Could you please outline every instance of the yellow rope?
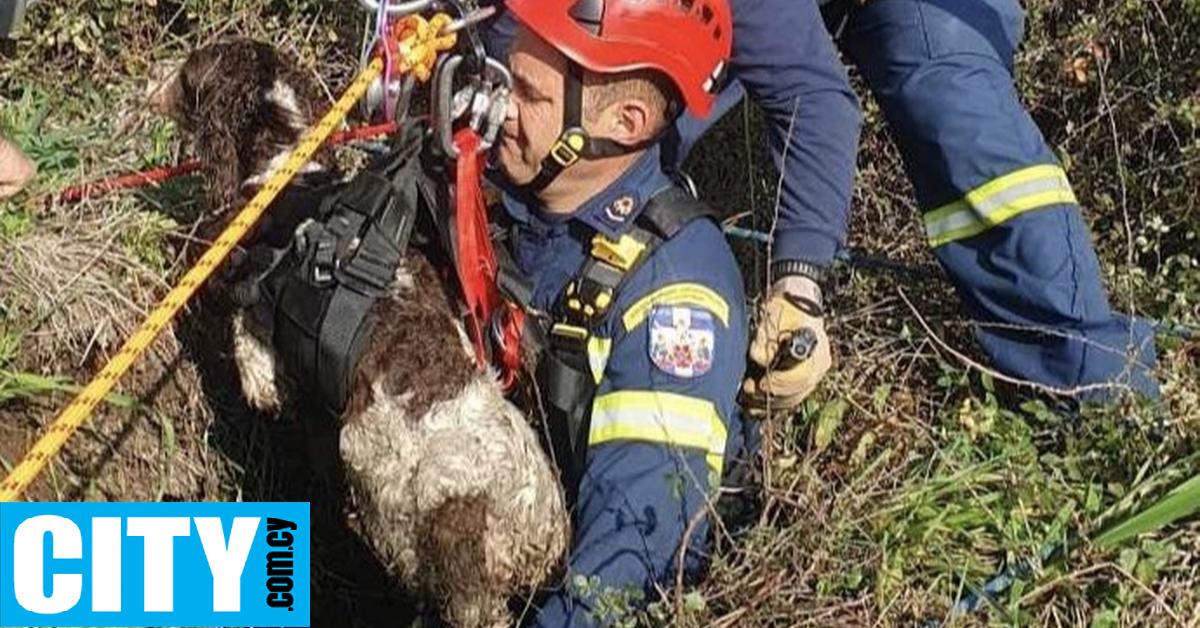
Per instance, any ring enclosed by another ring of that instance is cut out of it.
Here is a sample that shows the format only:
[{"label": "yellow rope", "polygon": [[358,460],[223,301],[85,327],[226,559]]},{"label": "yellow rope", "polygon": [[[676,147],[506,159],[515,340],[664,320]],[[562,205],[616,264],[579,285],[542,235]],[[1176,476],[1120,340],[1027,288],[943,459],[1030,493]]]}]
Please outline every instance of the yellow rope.
[{"label": "yellow rope", "polygon": [[[56,418],[46,432],[20,461],[0,486],[0,502],[15,501],[86,421],[95,408],[109,393],[117,382],[144,353],[207,279],[255,224],[275,198],[307,162],[383,70],[383,62],[377,55],[319,122],[304,135],[285,163],[276,170],[198,261],[166,296],[105,366]],[[456,35],[440,33],[452,21],[448,15],[438,14],[427,20],[419,16],[409,16],[400,23],[393,51],[399,53],[399,73],[409,72],[422,81],[428,80],[439,53],[454,47]]]}]

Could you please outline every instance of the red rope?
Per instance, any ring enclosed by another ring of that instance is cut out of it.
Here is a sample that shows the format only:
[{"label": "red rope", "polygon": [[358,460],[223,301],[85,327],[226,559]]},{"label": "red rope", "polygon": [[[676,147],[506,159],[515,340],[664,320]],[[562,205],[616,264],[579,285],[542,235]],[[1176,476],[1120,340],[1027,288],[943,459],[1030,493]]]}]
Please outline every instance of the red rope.
[{"label": "red rope", "polygon": [[506,301],[497,288],[498,266],[489,233],[487,209],[481,186],[484,156],[480,148],[482,138],[469,126],[455,133],[453,143],[459,154],[456,165],[454,223],[458,275],[464,301],[468,311],[467,323],[480,369],[488,365],[488,336],[494,325],[499,326],[494,364],[501,370],[501,383],[506,390],[512,386],[521,367],[520,344],[524,321],[524,312]]},{"label": "red rope", "polygon": [[330,135],[329,142],[333,144],[339,144],[346,143],[362,139],[395,133],[398,129],[398,125],[394,122],[389,122],[378,124],[359,127],[342,131],[335,132]]},{"label": "red rope", "polygon": [[[59,194],[58,200],[63,203],[70,203],[102,195],[114,190],[144,187],[198,171],[203,165],[199,160],[191,160],[174,166],[153,168],[133,174],[116,176],[89,183],[69,187]],[[359,127],[331,134],[328,141],[332,144],[342,144],[370,137],[392,134],[398,129],[395,122],[379,124]]]}]

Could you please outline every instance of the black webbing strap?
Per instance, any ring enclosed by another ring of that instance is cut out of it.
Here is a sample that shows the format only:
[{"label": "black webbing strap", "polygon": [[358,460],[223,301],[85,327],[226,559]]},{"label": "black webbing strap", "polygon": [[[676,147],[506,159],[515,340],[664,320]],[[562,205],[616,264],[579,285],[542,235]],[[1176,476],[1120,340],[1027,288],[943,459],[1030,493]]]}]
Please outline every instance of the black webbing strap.
[{"label": "black webbing strap", "polygon": [[595,395],[597,386],[590,369],[586,350],[578,351],[557,346],[551,341],[550,345],[544,348],[538,361],[536,373],[543,404],[547,414],[547,428],[554,457],[559,466],[568,499],[572,503],[584,470],[590,424],[591,403]]},{"label": "black webbing strap", "polygon": [[[564,79],[564,113],[561,133],[547,155],[542,161],[538,172],[532,180],[522,187],[533,192],[543,190],[565,170],[582,158],[594,159],[614,157],[645,149],[658,142],[666,130],[635,144],[623,144],[607,138],[597,138],[589,136],[583,126],[583,90],[584,78],[582,65],[568,61],[568,71]],[[677,113],[673,101],[665,113],[667,119],[673,119]]]},{"label": "black webbing strap", "polygon": [[408,137],[398,150],[384,157],[380,164],[369,167],[355,177],[350,190],[342,199],[342,216],[358,221],[359,227],[353,234],[342,234],[339,238],[339,263],[333,274],[339,286],[334,291],[325,314],[319,338],[318,376],[325,398],[340,412],[348,398],[353,373],[370,337],[375,321],[371,310],[377,300],[386,296],[394,280],[420,209],[418,181],[422,176],[419,159],[421,142],[418,135]]},{"label": "black webbing strap", "polygon": [[[590,332],[610,315],[620,292],[626,283],[663,243],[673,237],[694,220],[714,215],[707,207],[682,189],[672,186],[653,196],[634,221],[626,235],[644,245],[637,259],[623,268],[593,256],[586,259],[577,275],[560,296],[552,314],[553,323],[545,335],[547,339],[540,356],[536,375],[547,414],[552,448],[561,471],[569,500],[573,501],[585,467],[592,403],[598,386],[589,363],[587,348]],[[568,306],[571,299],[589,299],[604,292],[609,295],[609,307],[595,309],[593,314]]]},{"label": "black webbing strap", "polygon": [[656,194],[635,220],[635,224],[654,233],[664,240],[670,239],[695,219],[708,217],[715,219],[716,213],[681,187],[672,186]]},{"label": "black webbing strap", "polygon": [[348,398],[351,379],[375,324],[371,309],[376,301],[389,293],[422,205],[431,203],[426,177],[420,162],[422,135],[419,127],[399,140],[394,150],[367,165],[346,185],[322,204],[319,221],[309,223],[299,230],[292,248],[295,262],[262,282],[269,294],[276,322],[274,344],[287,370],[309,391],[314,391],[329,410],[340,414]]},{"label": "black webbing strap", "polygon": [[586,140],[586,135],[582,128],[583,68],[574,62],[568,62],[568,71],[564,79],[564,112],[561,132],[547,156],[543,158],[538,172],[532,180],[523,187],[535,193],[544,189],[560,175],[564,170],[572,165],[579,159]]}]

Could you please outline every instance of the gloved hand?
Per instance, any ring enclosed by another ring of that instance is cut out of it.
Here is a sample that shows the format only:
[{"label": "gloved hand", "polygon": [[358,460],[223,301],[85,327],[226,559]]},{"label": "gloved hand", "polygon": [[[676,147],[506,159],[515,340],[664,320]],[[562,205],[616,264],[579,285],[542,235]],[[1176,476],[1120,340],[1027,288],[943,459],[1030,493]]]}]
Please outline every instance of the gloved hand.
[{"label": "gloved hand", "polygon": [[771,409],[789,410],[798,406],[815,388],[832,364],[830,344],[825,331],[819,286],[808,277],[788,276],[776,282],[760,308],[757,327],[750,348],[751,363],[743,387],[746,402],[752,413],[765,411],[769,399]]}]

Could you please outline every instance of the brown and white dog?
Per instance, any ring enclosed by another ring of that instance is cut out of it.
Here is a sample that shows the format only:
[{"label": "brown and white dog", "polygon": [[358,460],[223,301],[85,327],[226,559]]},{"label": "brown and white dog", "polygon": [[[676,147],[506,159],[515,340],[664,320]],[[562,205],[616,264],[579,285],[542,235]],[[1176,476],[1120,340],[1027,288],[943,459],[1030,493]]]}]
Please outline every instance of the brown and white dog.
[{"label": "brown and white dog", "polygon": [[[507,600],[512,594],[537,586],[559,565],[568,541],[567,515],[556,476],[525,416],[505,398],[494,374],[478,370],[440,278],[426,258],[410,253],[399,269],[391,295],[374,304],[378,322],[353,377],[348,407],[340,421],[340,456],[353,490],[363,535],[404,587],[436,599],[444,619],[461,628],[512,626]],[[215,227],[223,227],[271,168],[282,160],[314,120],[315,102],[308,80],[268,45],[238,38],[197,49],[152,95],[152,104],[192,136],[198,156],[210,165],[210,197],[217,208]],[[234,354],[246,398],[259,409],[279,412],[288,388],[288,376],[277,363],[270,321],[243,309],[234,315]],[[317,160],[305,169],[311,173],[324,168]]]}]

